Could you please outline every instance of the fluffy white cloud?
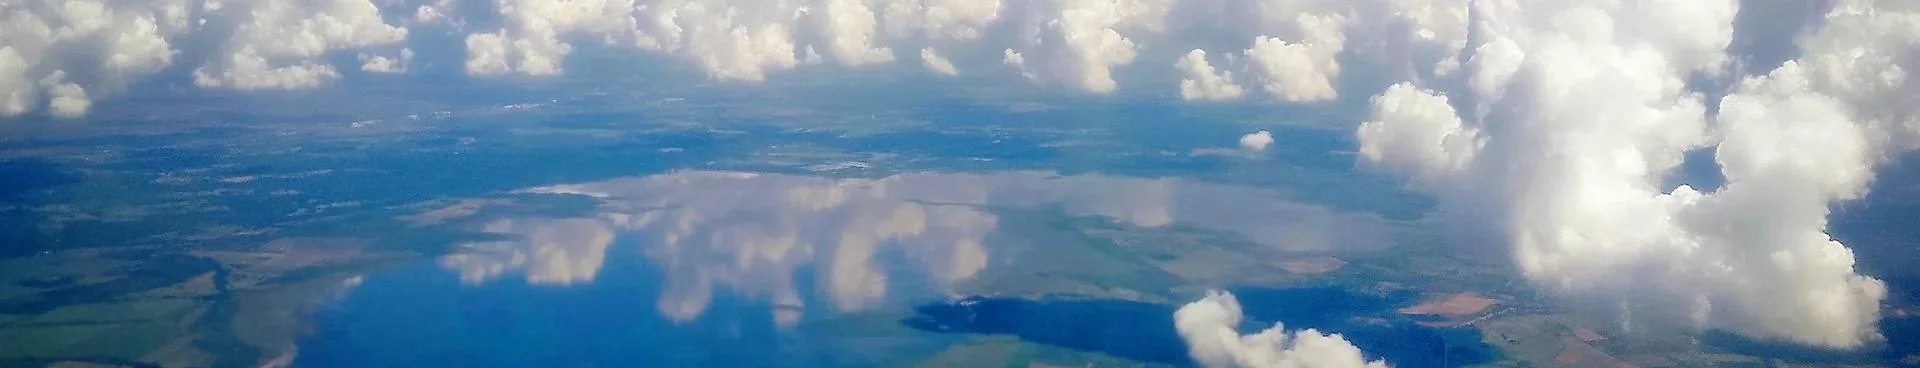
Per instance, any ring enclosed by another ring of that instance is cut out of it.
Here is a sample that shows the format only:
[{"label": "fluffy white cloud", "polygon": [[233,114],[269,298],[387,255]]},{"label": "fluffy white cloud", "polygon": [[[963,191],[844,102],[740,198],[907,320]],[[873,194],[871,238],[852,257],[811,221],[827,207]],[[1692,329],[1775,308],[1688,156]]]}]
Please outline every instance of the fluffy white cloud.
[{"label": "fluffy white cloud", "polygon": [[[1567,295],[1616,301],[1636,316],[1825,346],[1850,347],[1870,340],[1885,286],[1853,271],[1851,251],[1825,234],[1828,204],[1861,197],[1885,157],[1920,146],[1920,85],[1909,75],[1920,66],[1920,1],[1838,0],[1819,25],[1801,38],[1797,60],[1719,91],[1695,91],[1689,79],[1732,78],[1725,49],[1734,37],[1735,0],[1644,1],[1178,0],[496,0],[500,27],[467,33],[464,69],[472,75],[557,75],[576,42],[595,41],[665,53],[697,66],[717,80],[752,81],[811,62],[855,66],[897,61],[892,50],[920,50],[920,61],[936,73],[1006,67],[1033,81],[1100,93],[1116,91],[1125,79],[1114,74],[1150,50],[1195,50],[1175,56],[1183,99],[1225,100],[1243,96],[1252,86],[1286,103],[1340,99],[1341,60],[1364,60],[1390,68],[1363,72],[1403,80],[1372,100],[1372,116],[1356,130],[1364,160],[1410,176],[1415,186],[1442,196],[1452,215],[1488,225],[1514,247],[1514,260],[1535,284]],[[360,50],[362,71],[401,71],[408,65],[407,29],[388,23],[372,0],[267,0],[240,2],[49,0],[0,3],[0,118],[41,110],[63,117],[79,116],[136,79],[171,67],[185,49],[204,64],[187,66],[200,86],[247,89],[311,87],[341,78],[327,56]],[[1713,190],[1661,186],[1689,150],[1713,148],[1728,184]],[[1168,30],[1225,33],[1220,39],[1254,41],[1219,65]],[[1001,66],[957,65],[934,50],[1002,50]],[[452,1],[436,0],[407,6],[415,23],[451,22]],[[1141,221],[1167,220],[1167,213],[1141,209]],[[173,41],[189,37],[209,45],[182,48]],[[850,252],[845,263],[860,263],[860,252]],[[1177,14],[1221,15],[1170,20]]]},{"label": "fluffy white cloud", "polygon": [[228,87],[237,89],[290,88],[308,88],[327,83],[339,78],[337,69],[321,59],[330,51],[401,43],[406,39],[407,29],[386,24],[377,6],[368,0],[332,0],[310,1],[288,0],[260,0],[221,6],[211,14],[202,15],[238,24],[221,47],[222,56],[193,71],[195,83],[203,87]]},{"label": "fluffy white cloud", "polygon": [[455,20],[452,20],[447,13],[454,10],[455,3],[451,0],[432,0],[428,2],[421,4],[416,8],[414,16],[414,22],[421,24],[435,24],[442,21],[459,22]]},{"label": "fluffy white cloud", "polygon": [[398,57],[386,57],[363,52],[358,55],[358,59],[363,63],[361,69],[364,71],[382,73],[404,73],[407,69],[414,55],[410,48],[400,50]]},{"label": "fluffy white cloud", "polygon": [[1180,83],[1180,95],[1187,100],[1207,100],[1220,101],[1238,99],[1245,91],[1233,81],[1232,73],[1224,70],[1217,71],[1207,60],[1205,51],[1196,48],[1177,61],[1175,66],[1183,72],[1184,78]]},{"label": "fluffy white cloud", "polygon": [[[1829,204],[1862,196],[1877,164],[1918,132],[1913,104],[1892,102],[1917,91],[1904,71],[1920,65],[1920,5],[1901,1],[1839,0],[1821,28],[1801,41],[1806,54],[1772,72],[1737,84],[1711,115],[1702,94],[1687,90],[1687,78],[1724,76],[1736,2],[1730,0],[1629,2],[1577,1],[1554,3],[1477,2],[1472,26],[1478,33],[1462,84],[1438,83],[1439,93],[1402,83],[1374,99],[1373,119],[1357,130],[1365,160],[1411,175],[1417,187],[1438,193],[1467,222],[1490,223],[1511,242],[1519,269],[1537,285],[1573,298],[1598,298],[1619,304],[1624,329],[1655,323],[1687,325],[1836,348],[1851,348],[1879,338],[1875,326],[1886,291],[1882,282],[1855,272],[1852,251],[1825,234]],[[1681,162],[1684,151],[1712,147],[1727,183],[1712,192],[1659,186]]]},{"label": "fluffy white cloud", "polygon": [[1000,18],[1003,5],[1003,0],[897,0],[884,2],[884,26],[895,38],[905,38],[921,36],[931,39],[968,41],[980,38],[987,28]]},{"label": "fluffy white cloud", "polygon": [[46,88],[51,99],[49,105],[51,113],[56,117],[73,118],[84,115],[91,105],[91,101],[87,97],[85,89],[77,84],[64,82],[64,72],[56,71],[53,75],[41,80],[41,84]]},{"label": "fluffy white cloud", "polygon": [[1834,9],[1825,18],[1824,26],[1800,42],[1805,53],[1798,63],[1808,78],[1805,85],[1795,86],[1804,94],[1821,94],[1844,101],[1848,106],[1848,120],[1864,126],[1875,139],[1874,144],[1897,150],[1909,150],[1920,146],[1920,105],[1913,98],[1920,95],[1920,85],[1912,74],[1920,70],[1920,2],[1844,0],[1836,2]]},{"label": "fluffy white cloud", "polygon": [[878,32],[878,22],[873,11],[861,0],[825,0],[824,11],[819,13],[815,18],[819,25],[826,30],[832,55],[843,65],[855,66],[872,63],[883,63],[892,61],[894,57],[890,49],[873,45]]},{"label": "fluffy white cloud", "polygon": [[[409,33],[400,24],[450,24],[451,31],[465,33],[465,71],[472,75],[558,76],[578,41],[664,52],[701,68],[718,81],[760,81],[769,74],[820,62],[849,67],[898,61],[894,50],[922,50],[920,61],[937,74],[969,68],[930,50],[1006,49],[1002,65],[1033,81],[1099,93],[1115,92],[1123,82],[1114,72],[1133,63],[1146,43],[1178,44],[1191,41],[1166,33],[1167,29],[1252,32],[1234,37],[1257,39],[1248,52],[1229,55],[1230,68],[1220,68],[1188,58],[1176,63],[1204,99],[1225,99],[1245,93],[1240,77],[1285,101],[1315,101],[1333,98],[1343,40],[1368,46],[1372,57],[1420,62],[1459,54],[1464,38],[1464,0],[1434,3],[1399,0],[1232,0],[1224,2],[1141,0],[495,0],[491,7],[500,17],[497,28],[471,30],[454,10],[470,8],[450,0],[269,0],[242,2],[171,0],[53,0],[48,7],[9,4],[6,38],[11,54],[0,54],[1,112],[10,115],[51,107],[50,87],[38,82],[57,69],[67,69],[68,81],[91,97],[114,93],[128,81],[164,69],[182,49],[168,41],[192,34],[192,78],[199,86],[244,89],[313,87],[343,78],[327,56],[349,50],[368,55],[358,62],[362,71],[405,71],[406,55],[394,56]],[[74,50],[107,50],[115,55],[93,63],[46,59],[88,54]],[[1237,14],[1224,18],[1167,19],[1170,14],[1204,14],[1218,8]],[[406,10],[389,24],[381,7]]]},{"label": "fluffy white cloud", "polygon": [[1239,144],[1241,148],[1250,151],[1263,151],[1274,142],[1273,135],[1268,131],[1262,130],[1257,132],[1246,134],[1239,138]]},{"label": "fluffy white cloud", "polygon": [[509,40],[501,33],[476,33],[468,36],[465,40],[467,56],[464,66],[467,73],[482,75],[502,74],[514,71],[514,67],[509,66]]},{"label": "fluffy white cloud", "polygon": [[952,62],[941,56],[932,48],[923,48],[920,55],[925,66],[928,70],[945,75],[957,75],[959,72],[957,68]]},{"label": "fluffy white cloud", "polygon": [[204,53],[188,59],[205,61],[192,70],[196,85],[243,89],[312,87],[338,79],[339,73],[322,59],[328,52],[404,42],[406,29],[385,24],[376,6],[368,0],[329,0],[319,1],[267,0],[230,3],[216,2],[192,3],[186,0],[103,1],[99,0],[52,0],[36,2],[0,2],[0,119],[44,108],[57,117],[82,117],[98,97],[118,93],[132,83],[171,66],[182,51],[176,40],[189,38],[209,44],[191,50]]},{"label": "fluffy white cloud", "polygon": [[173,53],[168,38],[186,30],[188,7],[184,0],[117,3],[89,0],[50,0],[39,2],[0,2],[0,119],[44,108],[52,109],[56,117],[75,117],[84,114],[91,105],[90,94],[118,91],[136,79],[153,73],[171,64]]},{"label": "fluffy white cloud", "polygon": [[[476,75],[514,74],[559,75],[558,63],[573,50],[567,40],[594,39],[668,53],[698,65],[716,80],[762,81],[767,74],[825,60],[846,67],[896,61],[895,48],[930,50],[945,43],[981,42],[989,28],[998,26],[1020,35],[1017,41],[1003,48],[1018,56],[1004,63],[1035,81],[1106,93],[1119,87],[1112,69],[1132,63],[1138,50],[1129,33],[1157,34],[1163,17],[1176,3],[1170,0],[1033,0],[1021,2],[1021,19],[1004,19],[1010,6],[999,1],[920,0],[857,1],[853,0],[768,1],[764,0],[501,0],[498,8],[506,23],[503,28],[469,34],[467,72]],[[921,57],[933,72],[946,73],[951,62],[939,57]]]},{"label": "fluffy white cloud", "polygon": [[1070,86],[1096,93],[1111,93],[1119,87],[1112,74],[1114,68],[1132,63],[1137,55],[1137,47],[1127,32],[1156,31],[1173,4],[1172,0],[1054,0],[1041,2],[1041,6],[1051,18],[1045,19],[1031,32],[1030,39],[1017,47],[1021,62],[1011,63],[1032,81]]},{"label": "fluffy white cloud", "polygon": [[[67,69],[68,81],[91,97],[114,93],[128,81],[164,69],[182,49],[168,41],[191,34],[192,78],[199,86],[244,89],[313,87],[343,78],[328,57],[345,51],[368,55],[359,60],[361,71],[406,71],[406,55],[395,56],[409,32],[399,24],[451,25],[449,31],[463,33],[466,58],[461,64],[469,75],[559,76],[578,41],[661,52],[699,67],[715,80],[752,82],[805,64],[830,63],[850,67],[899,61],[894,50],[922,50],[920,60],[932,72],[946,74],[965,69],[1009,68],[1031,81],[1099,93],[1114,92],[1124,83],[1116,71],[1133,63],[1146,44],[1180,45],[1192,41],[1166,32],[1170,29],[1236,33],[1235,38],[1256,40],[1245,53],[1233,52],[1225,69],[1188,57],[1176,63],[1201,99],[1232,99],[1255,84],[1282,101],[1316,101],[1334,98],[1343,43],[1362,44],[1372,58],[1425,62],[1458,55],[1464,41],[1464,0],[1425,2],[1398,0],[1231,0],[1223,2],[1152,0],[496,0],[490,6],[500,17],[494,28],[469,30],[457,10],[473,8],[450,0],[269,0],[242,2],[171,0],[53,0],[48,7],[9,4],[6,38],[12,54],[0,53],[0,113],[11,115],[51,107],[50,87],[38,82],[57,69]],[[1004,50],[1003,66],[967,66],[946,58],[964,50]],[[93,63],[47,60],[85,54],[74,50],[108,50],[116,56]],[[1169,19],[1169,15],[1224,13],[1234,16]],[[381,8],[405,9],[389,24]]]},{"label": "fluffy white cloud", "polygon": [[495,5],[508,26],[499,30],[470,34],[466,40],[468,59],[464,64],[468,73],[479,75],[515,73],[538,76],[556,75],[562,72],[562,63],[573,47],[561,39],[574,33],[603,35],[610,43],[619,38],[632,36],[638,21],[634,18],[635,4],[632,0],[592,0],[570,1],[542,0],[499,0]]},{"label": "fluffy white cloud", "polygon": [[1298,42],[1289,42],[1276,37],[1256,37],[1252,47],[1245,51],[1246,56],[1256,68],[1264,90],[1282,100],[1292,102],[1307,102],[1331,100],[1338,96],[1334,83],[1341,71],[1337,59],[1344,47],[1344,36],[1342,30],[1346,19],[1338,15],[1325,15],[1301,14],[1295,19],[1303,39]]},{"label": "fluffy white cloud", "polygon": [[1236,330],[1243,320],[1242,307],[1232,294],[1221,291],[1209,291],[1203,299],[1184,305],[1175,312],[1174,317],[1176,330],[1185,342],[1193,359],[1204,367],[1213,368],[1243,367],[1248,368],[1384,368],[1388,365],[1382,360],[1368,361],[1360,349],[1338,334],[1326,334],[1313,329],[1287,332],[1281,322],[1254,334],[1242,335]]},{"label": "fluffy white cloud", "polygon": [[[498,10],[508,23],[503,29],[468,35],[467,73],[476,75],[517,74],[540,76],[561,74],[560,62],[573,50],[567,39],[598,38],[610,44],[622,44],[674,54],[698,65],[718,80],[762,81],[768,73],[797,67],[819,49],[844,66],[893,61],[891,50],[875,44],[879,34],[874,12],[862,2],[843,0],[799,2],[772,1],[610,0],[572,1],[549,0],[500,0]],[[818,30],[819,45],[798,43],[796,29]]]},{"label": "fluffy white cloud", "polygon": [[1446,97],[1422,90],[1409,83],[1400,83],[1392,86],[1372,100],[1372,120],[1364,123],[1358,129],[1359,152],[1361,156],[1400,172],[1419,178],[1426,178],[1462,170],[1467,163],[1471,162],[1484,144],[1475,128],[1465,127]]}]

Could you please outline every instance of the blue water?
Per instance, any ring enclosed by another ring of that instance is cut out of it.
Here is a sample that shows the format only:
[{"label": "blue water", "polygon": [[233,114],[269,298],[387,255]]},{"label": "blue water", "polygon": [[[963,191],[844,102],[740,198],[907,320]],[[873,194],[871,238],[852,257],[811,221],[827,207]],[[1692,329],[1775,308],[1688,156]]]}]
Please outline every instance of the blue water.
[{"label": "blue water", "polygon": [[[512,196],[516,204],[487,208],[443,226],[495,236],[454,245],[456,253],[371,276],[317,314],[315,332],[301,342],[297,365],[320,367],[450,366],[893,366],[924,358],[971,334],[1012,335],[1033,343],[1171,365],[1188,365],[1184,345],[1172,331],[1173,305],[1111,300],[1072,302],[1008,300],[1009,308],[994,310],[990,320],[953,335],[914,324],[912,306],[944,302],[957,283],[997,272],[1035,272],[1042,281],[1048,270],[1021,270],[1021,259],[1095,260],[1111,278],[1095,283],[1158,295],[1183,282],[1127,252],[1073,252],[1080,236],[1043,236],[1076,230],[1061,219],[1104,217],[1103,223],[1179,220],[1184,227],[1260,239],[1270,221],[1300,221],[1326,228],[1385,229],[1377,220],[1353,219],[1272,198],[1255,189],[1185,181],[1023,172],[985,174],[913,173],[870,179],[706,171],[677,172],[550,187]],[[1249,308],[1271,308],[1282,315],[1249,314],[1255,318],[1320,318],[1337,322],[1353,316],[1393,315],[1389,306],[1406,300],[1359,301],[1346,293],[1265,295],[1249,289]],[[1355,326],[1356,340],[1380,347],[1388,359],[1423,359],[1422,355],[1398,355],[1389,346],[1433,339],[1428,330],[1370,332]],[[567,212],[536,210],[557,197],[596,202]],[[1236,221],[1221,215],[1246,214],[1263,222]],[[1289,306],[1311,301],[1310,311]]]},{"label": "blue water", "polygon": [[[1009,298],[974,298],[962,303],[930,303],[916,307],[917,315],[903,322],[928,332],[1017,336],[1026,341],[1082,351],[1096,351],[1132,360],[1178,366],[1193,366],[1185,346],[1174,326],[1173,313],[1179,306],[1119,300],[1028,300]],[[1411,301],[1410,294],[1382,297],[1359,294],[1336,286],[1291,288],[1239,288],[1232,290],[1243,302],[1248,320],[1239,328],[1246,333],[1270,327],[1274,322],[1284,322],[1289,331],[1310,328],[1341,335],[1362,349],[1370,359],[1385,359],[1397,367],[1457,367],[1491,362],[1497,357],[1494,348],[1485,344],[1477,332],[1470,329],[1427,327],[1395,315],[1392,307]],[[1391,322],[1380,324],[1360,322],[1356,317],[1385,317]]]},{"label": "blue water", "polygon": [[319,312],[315,333],[301,342],[296,366],[353,367],[444,366],[452,367],[625,366],[764,366],[779,361],[783,348],[767,304],[718,295],[701,319],[677,324],[654,311],[664,285],[660,272],[639,259],[637,251],[609,253],[606,266],[592,283],[558,286],[537,285],[510,278],[479,285],[468,285],[430,261],[368,278],[345,298]]}]

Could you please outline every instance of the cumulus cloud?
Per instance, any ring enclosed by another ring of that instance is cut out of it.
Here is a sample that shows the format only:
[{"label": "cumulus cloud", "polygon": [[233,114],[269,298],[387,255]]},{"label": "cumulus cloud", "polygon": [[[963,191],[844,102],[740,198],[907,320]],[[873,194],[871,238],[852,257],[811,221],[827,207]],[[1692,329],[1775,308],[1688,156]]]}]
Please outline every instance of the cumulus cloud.
[{"label": "cumulus cloud", "polygon": [[631,38],[639,22],[634,15],[635,3],[630,0],[557,1],[549,0],[502,0],[495,4],[507,26],[498,30],[469,34],[465,41],[468,57],[464,65],[468,74],[487,75],[514,73],[537,76],[556,75],[562,73],[562,62],[572,51],[574,47],[561,39],[576,33],[604,35],[608,42],[616,42],[618,38]]},{"label": "cumulus cloud", "polygon": [[978,39],[1001,16],[1003,0],[897,0],[883,2],[885,28],[895,38],[906,38],[918,36],[938,40],[952,40],[965,41]]},{"label": "cumulus cloud", "polygon": [[1266,329],[1250,335],[1242,335],[1236,330],[1243,320],[1242,307],[1231,293],[1220,291],[1209,291],[1203,299],[1184,305],[1175,312],[1174,317],[1176,330],[1188,347],[1190,356],[1202,366],[1210,368],[1244,367],[1249,368],[1384,368],[1388,365],[1382,360],[1368,361],[1360,349],[1338,334],[1323,333],[1314,329],[1289,332],[1278,322]]},{"label": "cumulus cloud", "polygon": [[422,4],[415,9],[414,16],[414,22],[421,24],[435,24],[443,21],[452,22],[459,22],[450,18],[448,13],[455,10],[455,4],[453,0],[431,0]]},{"label": "cumulus cloud", "polygon": [[1419,88],[1410,83],[1398,83],[1372,100],[1372,120],[1364,123],[1357,130],[1360,155],[1382,165],[1417,178],[1425,178],[1461,170],[1483,146],[1477,129],[1465,126],[1446,97]]},{"label": "cumulus cloud", "polygon": [[380,73],[403,73],[407,70],[409,62],[414,58],[414,53],[409,49],[402,49],[397,57],[386,57],[363,52],[358,55],[358,59],[363,63],[361,69],[364,71]]},{"label": "cumulus cloud", "polygon": [[[334,82],[344,77],[327,55],[360,55],[361,71],[399,72],[407,69],[406,25],[446,25],[464,37],[465,59],[454,63],[472,76],[559,76],[579,41],[658,52],[696,66],[715,80],[751,82],[804,65],[831,64],[849,68],[900,61],[895,50],[920,50],[920,60],[932,73],[951,74],[963,69],[1007,69],[1033,82],[1098,93],[1115,92],[1126,82],[1116,72],[1134,63],[1150,44],[1194,50],[1182,32],[1224,33],[1240,40],[1255,40],[1246,50],[1227,53],[1225,68],[1206,62],[1206,56],[1181,58],[1173,65],[1187,76],[1183,95],[1210,100],[1234,99],[1254,86],[1282,101],[1319,101],[1338,97],[1339,55],[1356,50],[1376,59],[1452,63],[1464,44],[1464,0],[1427,3],[1389,0],[1186,1],[1164,0],[795,0],[498,0],[478,9],[449,0],[268,0],[241,2],[55,0],[36,7],[10,3],[5,36],[12,50],[0,54],[1,110],[7,116],[50,107],[52,87],[38,81],[61,69],[88,98],[115,93],[131,81],[168,67],[180,52],[192,52],[191,79],[201,87],[244,89],[306,88]],[[959,65],[948,56],[982,50],[1004,50],[1001,65]],[[490,26],[468,30],[468,12],[485,8],[499,16],[471,23]],[[1170,18],[1172,14],[1224,13],[1233,16]],[[382,8],[401,9],[399,14],[381,14]],[[91,57],[100,49],[115,57]]]},{"label": "cumulus cloud", "polygon": [[91,105],[91,101],[87,97],[85,89],[77,84],[64,82],[64,72],[58,71],[39,82],[46,88],[51,98],[49,104],[51,113],[56,117],[73,118],[84,115]]},{"label": "cumulus cloud", "polygon": [[195,84],[204,87],[228,87],[238,89],[286,89],[315,87],[340,78],[336,68],[320,59],[330,51],[400,43],[406,39],[408,29],[386,24],[377,6],[368,0],[333,0],[311,1],[285,0],[261,0],[235,3],[219,7],[205,16],[226,19],[238,25],[220,48],[223,57],[213,58],[208,65],[196,68],[193,73]]},{"label": "cumulus cloud", "polygon": [[1056,14],[1031,31],[1031,38],[1016,48],[1022,62],[1010,63],[1030,79],[1039,82],[1066,85],[1097,93],[1111,93],[1119,87],[1112,73],[1114,68],[1131,64],[1137,56],[1137,47],[1129,32],[1156,31],[1173,4],[1172,0],[1060,0],[1041,2],[1047,14]]},{"label": "cumulus cloud", "polygon": [[429,24],[437,22],[446,18],[446,16],[439,8],[429,4],[422,4],[416,9],[415,16],[415,21],[421,23]]},{"label": "cumulus cloud", "polygon": [[[702,67],[715,79],[754,81],[763,80],[768,72],[789,69],[801,64],[803,57],[822,49],[842,64],[855,65],[892,60],[891,51],[873,46],[875,34],[873,12],[862,3],[843,0],[825,0],[823,4],[778,3],[768,4],[737,4],[725,1],[662,0],[642,2],[628,0],[559,1],[555,0],[502,0],[498,9],[507,24],[501,29],[468,35],[467,73],[478,75],[517,74],[540,76],[561,74],[560,62],[574,50],[566,39],[593,37],[611,44],[624,44],[678,55]],[[807,45],[803,53],[794,33],[804,22],[808,28],[823,30],[824,45]]]},{"label": "cumulus cloud", "polygon": [[[1415,188],[1437,194],[1462,222],[1488,224],[1513,247],[1513,259],[1533,284],[1572,297],[1594,297],[1619,303],[1634,316],[1824,346],[1853,347],[1872,340],[1885,285],[1855,272],[1850,250],[1825,233],[1828,205],[1861,197],[1885,158],[1920,146],[1920,87],[1910,75],[1920,63],[1920,1],[1842,0],[1796,41],[1800,54],[1772,71],[1729,68],[1738,0],[1651,1],[1157,0],[497,0],[498,26],[466,32],[464,70],[471,75],[559,75],[576,42],[596,42],[669,54],[719,80],[753,81],[812,62],[852,67],[897,61],[894,50],[920,50],[920,60],[932,72],[1002,68],[1034,82],[1105,94],[1119,89],[1126,79],[1115,72],[1140,60],[1176,69],[1184,99],[1227,101],[1255,90],[1287,103],[1341,99],[1342,60],[1364,60],[1387,68],[1362,72],[1398,82],[1371,99],[1371,116],[1356,129],[1361,158],[1374,165],[1407,175]],[[328,55],[359,55],[362,71],[403,71],[409,63],[408,29],[388,22],[372,0],[201,2],[182,0],[0,2],[0,118],[44,110],[57,117],[79,117],[105,97],[182,59],[198,86],[243,89],[313,87],[342,78]],[[1687,151],[1712,148],[1727,184],[1719,188],[1663,187]],[[449,22],[453,1],[400,4],[417,24]],[[1243,44],[1214,63],[1197,42],[1169,34],[1192,31]],[[956,65],[936,50],[1000,50],[1000,65]],[[1141,53],[1191,49],[1170,63]],[[1171,218],[1141,209],[1141,221]],[[1173,14],[1220,14],[1176,20]]]},{"label": "cumulus cloud", "polygon": [[1318,16],[1311,14],[1302,14],[1295,19],[1304,37],[1300,42],[1289,42],[1276,37],[1256,37],[1251,48],[1245,51],[1247,59],[1256,67],[1264,90],[1282,100],[1292,102],[1307,102],[1331,100],[1337,97],[1334,83],[1340,72],[1337,57],[1345,47],[1342,30],[1344,18],[1338,15]]},{"label": "cumulus cloud", "polygon": [[926,68],[931,71],[944,75],[957,75],[959,72],[955,65],[950,61],[936,53],[933,48],[923,48],[921,51],[921,58]]},{"label": "cumulus cloud", "polygon": [[1220,101],[1237,99],[1244,93],[1243,88],[1235,83],[1231,72],[1221,70],[1217,71],[1207,60],[1205,51],[1196,48],[1177,61],[1175,66],[1183,72],[1184,78],[1180,83],[1180,95],[1187,100],[1207,100]]},{"label": "cumulus cloud", "polygon": [[858,0],[825,0],[824,10],[814,17],[826,31],[831,53],[843,65],[854,66],[872,63],[881,63],[893,61],[894,57],[890,49],[873,45],[878,32],[878,22],[873,11],[863,2]]},{"label": "cumulus cloud", "polygon": [[560,74],[557,62],[573,51],[569,40],[594,39],[667,53],[696,64],[717,80],[760,81],[768,74],[822,61],[848,67],[897,61],[893,49],[920,50],[928,69],[945,74],[952,63],[930,51],[944,44],[984,41],[989,28],[1003,27],[1018,40],[994,48],[1006,50],[1005,65],[1036,82],[1061,85],[1096,92],[1111,92],[1119,87],[1112,71],[1133,62],[1139,49],[1131,34],[1159,34],[1162,19],[1176,3],[1170,0],[1021,0],[1018,19],[1006,19],[1013,10],[1001,1],[917,0],[856,1],[851,0],[759,1],[631,0],[564,1],[552,0],[503,0],[498,8],[506,22],[502,28],[468,35],[467,73],[477,75],[519,74],[540,76]]},{"label": "cumulus cloud", "polygon": [[118,93],[134,82],[172,66],[182,51],[184,39],[206,40],[210,46],[193,50],[207,54],[186,59],[205,62],[193,68],[192,76],[198,86],[241,89],[313,87],[339,78],[338,72],[322,58],[332,51],[402,43],[407,29],[385,24],[376,6],[367,0],[209,2],[199,3],[182,0],[103,1],[97,0],[51,0],[47,1],[0,3],[0,119],[46,108],[55,117],[82,117],[93,105],[93,99]]},{"label": "cumulus cloud", "polygon": [[1262,130],[1256,132],[1247,134],[1240,137],[1239,142],[1240,147],[1246,150],[1258,152],[1264,150],[1275,141],[1269,131]]},{"label": "cumulus cloud", "polygon": [[[1879,339],[1875,324],[1887,290],[1882,282],[1855,272],[1852,251],[1826,234],[1828,205],[1862,197],[1875,167],[1893,152],[1910,148],[1917,133],[1914,104],[1896,102],[1917,91],[1904,72],[1920,65],[1920,5],[1903,1],[1839,0],[1821,27],[1800,40],[1805,54],[1773,71],[1737,82],[1712,112],[1704,94],[1689,89],[1688,78],[1727,76],[1735,0],[1672,2],[1475,3],[1473,57],[1465,61],[1463,84],[1428,82],[1437,91],[1419,88],[1420,81],[1394,86],[1373,100],[1373,118],[1357,130],[1364,160],[1413,176],[1416,187],[1437,194],[1467,222],[1488,223],[1511,242],[1519,269],[1537,285],[1574,298],[1598,298],[1618,303],[1624,330],[1655,322],[1686,325],[1835,348],[1852,348]],[[1727,184],[1710,192],[1688,186],[1661,187],[1691,149],[1712,148]]]},{"label": "cumulus cloud", "polygon": [[89,92],[96,96],[104,91],[116,91],[138,79],[172,64],[173,54],[168,38],[187,30],[188,5],[184,0],[139,2],[123,4],[84,0],[50,0],[41,2],[0,2],[0,119],[44,108],[51,108],[56,117],[74,117],[84,114],[91,104]]}]

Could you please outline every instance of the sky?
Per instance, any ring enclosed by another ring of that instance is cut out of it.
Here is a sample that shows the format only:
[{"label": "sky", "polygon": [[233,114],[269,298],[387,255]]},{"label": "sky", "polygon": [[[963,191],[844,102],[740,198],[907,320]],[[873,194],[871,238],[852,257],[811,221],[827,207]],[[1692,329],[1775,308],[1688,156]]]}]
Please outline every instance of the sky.
[{"label": "sky", "polygon": [[[1568,298],[1617,305],[1624,330],[1647,324],[1682,325],[1828,348],[1855,348],[1875,342],[1885,283],[1855,271],[1852,250],[1826,233],[1831,205],[1864,197],[1877,169],[1920,144],[1920,86],[1909,74],[1920,65],[1920,1],[1894,0],[449,0],[36,0],[0,2],[0,120],[44,116],[37,124],[61,124],[138,91],[141,81],[176,77],[200,91],[301,90],[443,65],[473,79],[550,78],[567,74],[565,60],[590,47],[661,55],[718,82],[750,84],[781,74],[902,64],[953,78],[1003,78],[1006,85],[1035,85],[1077,95],[1159,90],[1195,104],[1241,102],[1296,106],[1365,100],[1366,120],[1353,123],[1361,164],[1404,177],[1408,187],[1440,198],[1444,216],[1462,235],[1506,243],[1518,268],[1535,287]],[[1689,152],[1711,152],[1725,183],[1711,188],[1670,184]],[[1178,83],[1162,83],[1125,72],[1144,68],[1179,76]],[[1274,145],[1270,132],[1241,138],[1247,151]],[[423,52],[443,40],[461,51],[444,56]],[[1231,297],[1208,297],[1208,305],[1230,305]],[[1363,76],[1382,85],[1342,83]]]}]

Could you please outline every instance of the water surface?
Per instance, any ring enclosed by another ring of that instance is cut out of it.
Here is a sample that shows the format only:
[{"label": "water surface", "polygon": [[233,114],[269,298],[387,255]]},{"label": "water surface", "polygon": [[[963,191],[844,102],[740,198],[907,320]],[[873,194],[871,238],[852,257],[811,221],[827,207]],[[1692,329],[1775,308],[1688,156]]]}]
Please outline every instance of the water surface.
[{"label": "water surface", "polygon": [[[1064,218],[1095,218],[1126,227],[1149,229],[1179,227],[1226,234],[1273,253],[1338,253],[1381,247],[1396,226],[1379,218],[1286,201],[1280,194],[1247,188],[1187,181],[1036,172],[966,173],[913,173],[870,179],[845,179],[735,172],[684,171],[658,175],[522,189],[498,198],[469,200],[407,217],[422,226],[447,226],[498,235],[502,239],[458,244],[456,253],[366,278],[362,284],[320,312],[315,333],[300,343],[298,366],[645,366],[888,365],[934,354],[964,337],[916,330],[904,322],[916,305],[995,290],[961,286],[987,273],[1016,272],[1014,260],[1074,244],[1020,241],[1034,238],[1004,229],[1031,227],[1001,223],[1005,211],[1041,212]],[[1170,295],[1164,286],[1186,283],[1156,269],[1156,279],[1081,280],[1086,284],[1143,295]],[[530,211],[527,198],[589,198],[585,210]],[[1144,361],[1185,365],[1184,357],[1164,352]],[[1153,340],[1158,352],[1184,351],[1176,340]],[[1169,313],[1175,306],[1164,301],[1144,309]]]}]

